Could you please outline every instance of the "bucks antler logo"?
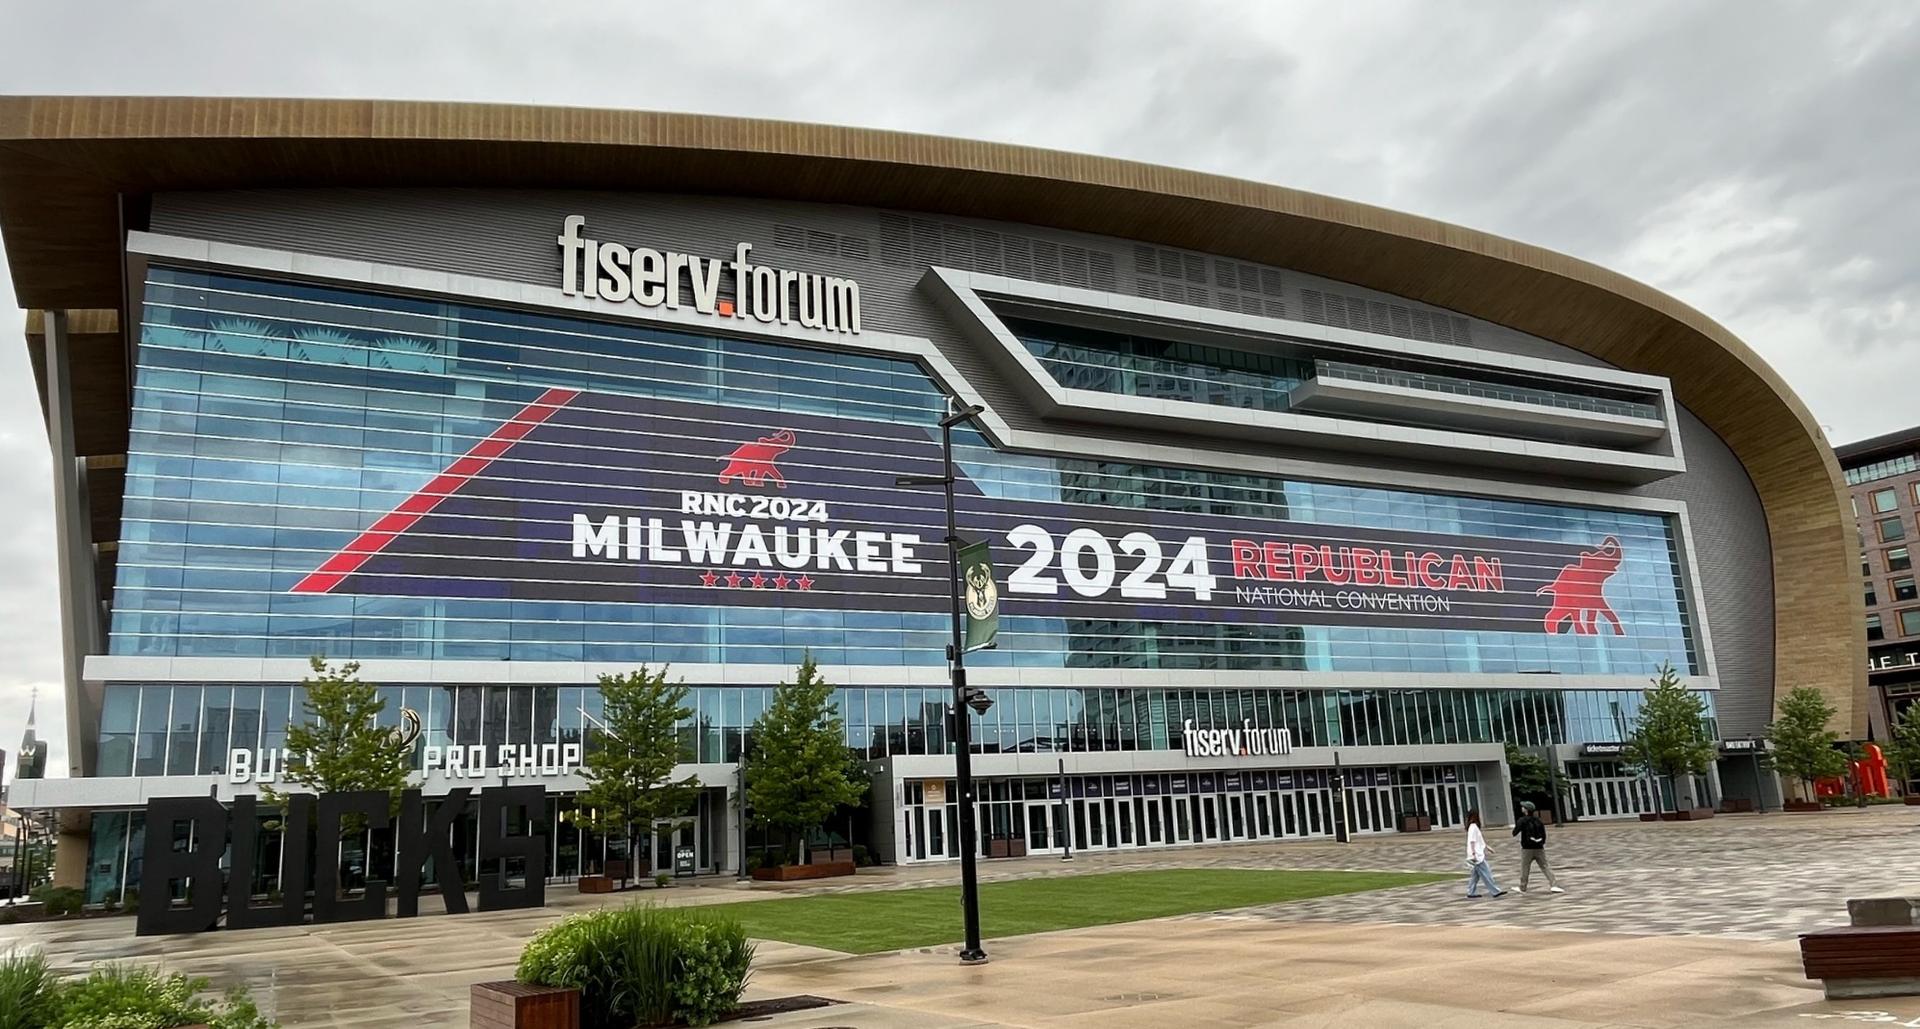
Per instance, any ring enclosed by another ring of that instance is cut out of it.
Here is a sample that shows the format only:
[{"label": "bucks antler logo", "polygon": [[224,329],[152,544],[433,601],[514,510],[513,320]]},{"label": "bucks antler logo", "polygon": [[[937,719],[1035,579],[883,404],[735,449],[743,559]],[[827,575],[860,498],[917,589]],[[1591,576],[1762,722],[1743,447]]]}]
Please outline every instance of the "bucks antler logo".
[{"label": "bucks antler logo", "polygon": [[973,618],[981,620],[992,618],[997,613],[997,589],[993,580],[991,565],[977,564],[966,569],[966,602],[968,610]]}]

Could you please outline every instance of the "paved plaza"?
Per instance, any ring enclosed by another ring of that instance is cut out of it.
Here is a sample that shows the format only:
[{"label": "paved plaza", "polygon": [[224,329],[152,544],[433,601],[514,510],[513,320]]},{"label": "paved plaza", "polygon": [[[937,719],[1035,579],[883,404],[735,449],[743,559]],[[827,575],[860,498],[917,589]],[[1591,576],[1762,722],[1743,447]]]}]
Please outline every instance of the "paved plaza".
[{"label": "paved plaza", "polygon": [[[1863,1009],[1920,1017],[1920,1000],[1829,1005],[1800,973],[1794,937],[1807,928],[1844,923],[1848,896],[1920,894],[1920,879],[1905,863],[1920,840],[1920,809],[1884,807],[1809,815],[1732,816],[1701,823],[1602,823],[1552,829],[1550,853],[1568,893],[1517,892],[1517,847],[1499,830],[1491,847],[1507,898],[1470,900],[1451,882],[987,942],[993,963],[963,970],[950,946],[859,957],[779,943],[762,944],[750,997],[813,993],[849,1003],[759,1023],[793,1027],[1020,1026],[1518,1025],[1579,1026],[1803,1025]],[[466,989],[472,982],[507,976],[523,940],[561,914],[607,901],[556,892],[550,909],[162,938],[136,938],[126,917],[0,928],[0,947],[23,940],[43,947],[65,969],[118,958],[153,959],[221,981],[246,981],[287,1026],[464,1026]],[[987,863],[982,877],[989,880],[1153,867],[1338,868],[1455,871],[1465,847],[1458,833],[1327,843],[1265,844]],[[879,869],[828,885],[744,886],[726,879],[641,895],[673,903],[751,902],[769,896],[900,888],[955,880],[951,865]]]}]

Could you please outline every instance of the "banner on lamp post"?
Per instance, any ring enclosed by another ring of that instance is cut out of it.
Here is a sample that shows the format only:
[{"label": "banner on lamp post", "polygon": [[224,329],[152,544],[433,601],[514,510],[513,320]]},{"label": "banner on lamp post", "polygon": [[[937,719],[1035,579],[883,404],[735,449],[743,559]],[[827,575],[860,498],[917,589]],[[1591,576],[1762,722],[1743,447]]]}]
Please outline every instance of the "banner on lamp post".
[{"label": "banner on lamp post", "polygon": [[999,617],[999,595],[992,564],[990,542],[984,540],[964,545],[959,552],[959,562],[962,574],[963,596],[966,613],[965,647],[968,652],[994,646],[997,636]]}]

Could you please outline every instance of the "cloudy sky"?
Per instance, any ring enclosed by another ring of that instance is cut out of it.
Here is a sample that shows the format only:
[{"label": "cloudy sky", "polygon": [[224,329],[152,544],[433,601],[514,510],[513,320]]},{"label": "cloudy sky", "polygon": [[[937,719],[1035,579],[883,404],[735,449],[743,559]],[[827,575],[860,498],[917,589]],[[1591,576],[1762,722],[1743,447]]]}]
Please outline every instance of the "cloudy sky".
[{"label": "cloudy sky", "polygon": [[[0,67],[0,92],[421,98],[696,111],[910,130],[1091,152],[1268,181],[1410,211],[1524,240],[1616,268],[1683,299],[1731,328],[1784,374],[1838,443],[1920,423],[1910,398],[1920,378],[1920,40],[1920,5],[1909,3],[1278,3],[986,2],[509,4],[488,2],[113,3],[0,0],[0,21],[15,44]],[[0,546],[0,747],[13,748],[33,685],[42,686],[41,733],[54,739],[53,769],[64,768],[47,456],[25,357],[0,335],[0,505],[13,518]],[[16,308],[0,275],[0,312]]]}]

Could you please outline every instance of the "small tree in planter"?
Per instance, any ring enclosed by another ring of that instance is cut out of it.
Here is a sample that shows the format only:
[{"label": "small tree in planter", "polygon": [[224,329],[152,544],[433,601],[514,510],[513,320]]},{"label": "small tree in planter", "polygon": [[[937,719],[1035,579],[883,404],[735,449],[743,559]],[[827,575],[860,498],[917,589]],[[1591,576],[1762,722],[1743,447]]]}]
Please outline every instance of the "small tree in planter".
[{"label": "small tree in planter", "polygon": [[1920,703],[1907,705],[1893,727],[1892,738],[1883,751],[1889,770],[1897,781],[1901,793],[1913,797],[1908,790],[1908,784],[1915,774],[1920,771]]},{"label": "small tree in planter", "polygon": [[755,822],[798,835],[796,863],[805,864],[805,833],[821,826],[836,809],[858,802],[862,784],[850,776],[843,721],[832,700],[833,687],[822,678],[810,653],[798,668],[794,682],[778,686],[769,705],[751,728],[752,756],[748,763],[746,791],[750,814]]},{"label": "small tree in planter", "polygon": [[1625,763],[1645,774],[1665,775],[1673,786],[1675,809],[1679,810],[1678,775],[1702,775],[1716,756],[1716,746],[1707,726],[1705,701],[1680,683],[1676,670],[1670,664],[1662,666],[1652,685],[1643,695],[1643,704],[1627,741]]},{"label": "small tree in planter", "polygon": [[667,684],[667,671],[650,672],[645,666],[624,675],[603,674],[598,678],[604,706],[603,729],[605,738],[587,752],[580,775],[589,783],[578,802],[595,831],[627,840],[628,858],[621,880],[624,889],[633,870],[638,825],[646,827],[650,839],[654,821],[684,815],[694,800],[698,786],[696,777],[672,778],[681,753],[675,724],[694,715],[685,702],[689,689],[683,684]]},{"label": "small tree in planter", "polygon": [[1547,761],[1538,754],[1531,751],[1521,749],[1510,742],[1505,745],[1505,756],[1509,771],[1511,792],[1517,811],[1519,802],[1551,800],[1552,783]]},{"label": "small tree in planter", "polygon": [[[387,705],[375,685],[360,681],[357,661],[335,667],[322,656],[310,658],[311,674],[301,681],[304,688],[303,719],[288,726],[285,745],[290,756],[283,774],[288,782],[317,794],[377,790],[389,793],[390,815],[398,815],[413,763],[413,740],[377,722]],[[367,828],[365,816],[349,813],[341,818],[340,841],[317,840],[322,859],[331,865],[341,860],[342,842],[359,838]],[[263,784],[260,794],[269,805],[284,807],[285,794]],[[252,868],[237,871],[250,876]]]},{"label": "small tree in planter", "polygon": [[[287,727],[286,746],[292,757],[285,771],[285,779],[317,794],[371,790],[387,791],[396,813],[412,767],[412,741],[376,722],[386,705],[375,686],[358,680],[359,663],[352,661],[336,668],[319,656],[310,659],[312,674],[301,681],[305,691],[304,719]],[[261,793],[270,803],[281,804],[285,795],[265,786]],[[343,825],[343,832],[357,832],[363,825]],[[342,823],[356,820],[350,814]]]},{"label": "small tree in planter", "polygon": [[1799,781],[1806,802],[1818,804],[1812,783],[1821,778],[1844,774],[1847,768],[1846,756],[1833,747],[1838,735],[1826,728],[1836,711],[1818,690],[1810,687],[1796,687],[1779,701],[1776,717],[1768,730],[1771,762],[1779,771]]}]

